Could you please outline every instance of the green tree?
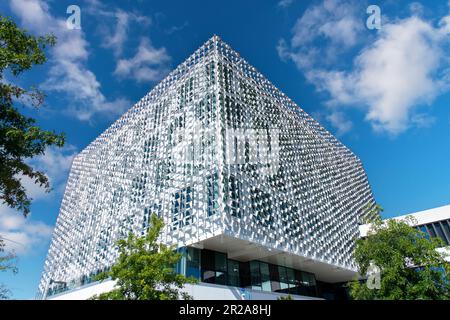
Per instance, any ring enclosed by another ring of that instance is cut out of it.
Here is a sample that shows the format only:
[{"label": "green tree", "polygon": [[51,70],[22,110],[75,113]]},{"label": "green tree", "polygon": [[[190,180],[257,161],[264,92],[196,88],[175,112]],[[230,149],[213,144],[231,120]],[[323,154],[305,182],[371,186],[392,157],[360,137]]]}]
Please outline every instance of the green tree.
[{"label": "green tree", "polygon": [[162,220],[153,214],[150,220],[150,226],[145,237],[139,237],[130,233],[127,239],[118,240],[117,244],[119,249],[119,257],[116,263],[111,267],[110,271],[103,273],[97,276],[97,280],[103,280],[110,277],[112,280],[116,280],[116,286],[112,291],[92,297],[92,299],[105,300],[173,300],[181,298],[187,299],[192,298],[179,290],[187,283],[197,283],[196,279],[183,276],[175,273],[174,267],[181,258],[181,254],[177,252],[172,248],[157,242],[158,237],[164,225]]},{"label": "green tree", "polygon": [[[17,27],[15,23],[9,19],[0,15],[0,200],[8,206],[19,210],[26,216],[30,210],[31,199],[28,195],[21,181],[21,176],[26,176],[48,192],[50,188],[48,179],[44,172],[38,171],[26,163],[26,159],[43,154],[46,148],[50,146],[64,146],[64,136],[51,131],[46,131],[37,126],[35,119],[23,115],[14,104],[29,105],[37,108],[43,104],[45,96],[41,91],[35,88],[25,89],[10,82],[17,77],[34,66],[43,64],[47,60],[44,51],[47,45],[53,46],[57,39],[52,35],[36,37]],[[9,79],[5,80],[5,73]]]},{"label": "green tree", "polygon": [[380,289],[368,287],[366,281],[354,281],[350,283],[350,294],[353,299],[360,300],[370,299],[403,300],[430,299],[435,300],[450,299],[450,266],[445,260],[446,255],[435,249],[446,246],[440,238],[431,238],[423,232],[411,226],[416,222],[412,217],[408,217],[404,220],[400,221],[392,219],[386,221],[378,220],[373,223],[367,237],[356,240],[356,247],[354,253],[354,257],[361,275],[366,275],[372,263],[380,269]]},{"label": "green tree", "polygon": [[[5,252],[5,245],[3,241],[0,236],[0,272],[5,272],[9,270],[13,272],[13,273],[17,273],[16,262],[16,257],[14,253],[9,252],[9,253]],[[0,283],[0,300],[7,299],[10,297],[11,293],[10,291],[4,284]]]}]

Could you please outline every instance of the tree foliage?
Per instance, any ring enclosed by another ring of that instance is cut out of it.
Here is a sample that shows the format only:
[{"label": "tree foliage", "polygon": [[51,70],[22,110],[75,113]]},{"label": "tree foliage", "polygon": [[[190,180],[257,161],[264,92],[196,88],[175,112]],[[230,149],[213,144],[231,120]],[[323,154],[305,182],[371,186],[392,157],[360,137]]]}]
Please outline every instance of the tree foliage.
[{"label": "tree foliage", "polygon": [[161,219],[153,214],[150,220],[151,223],[146,235],[142,238],[130,233],[127,239],[119,240],[117,243],[120,255],[116,263],[111,267],[110,271],[101,274],[97,276],[97,280],[103,280],[109,277],[113,280],[116,280],[116,286],[112,291],[98,295],[93,297],[93,299],[104,300],[173,300],[181,298],[189,299],[189,296],[179,291],[187,283],[194,283],[198,280],[192,278],[188,278],[175,272],[174,267],[181,257],[181,254],[177,252],[172,248],[157,242],[160,233],[164,225]]},{"label": "tree foliage", "polygon": [[[16,261],[16,257],[14,253],[9,252],[5,252],[5,245],[2,239],[0,237],[0,272],[12,271],[13,273],[17,273]],[[9,298],[11,293],[9,289],[7,289],[5,285],[1,283],[0,284],[0,300],[7,299]]]},{"label": "tree foliage", "polygon": [[407,217],[404,221],[399,221],[392,219],[385,221],[379,220],[373,223],[367,237],[356,240],[354,256],[361,275],[365,275],[372,263],[381,269],[379,289],[371,289],[367,286],[365,281],[355,281],[350,284],[350,295],[356,300],[367,299],[408,300],[423,299],[439,300],[444,299],[450,299],[450,266],[445,260],[445,254],[435,249],[446,246],[440,238],[431,238],[423,232],[411,226],[416,221],[411,217]]},{"label": "tree foliage", "polygon": [[29,212],[31,200],[22,184],[21,177],[26,176],[40,186],[50,191],[49,181],[45,173],[34,169],[25,160],[44,153],[45,149],[49,146],[64,146],[64,136],[51,131],[46,131],[37,126],[34,118],[24,116],[14,104],[30,105],[37,108],[43,104],[45,96],[41,91],[35,88],[26,89],[11,83],[11,79],[5,79],[5,74],[12,78],[16,78],[24,72],[30,69],[35,65],[40,65],[46,62],[45,47],[55,45],[56,39],[53,35],[35,37],[17,27],[15,23],[9,19],[0,15],[0,200],[7,205],[20,211],[26,216]]}]

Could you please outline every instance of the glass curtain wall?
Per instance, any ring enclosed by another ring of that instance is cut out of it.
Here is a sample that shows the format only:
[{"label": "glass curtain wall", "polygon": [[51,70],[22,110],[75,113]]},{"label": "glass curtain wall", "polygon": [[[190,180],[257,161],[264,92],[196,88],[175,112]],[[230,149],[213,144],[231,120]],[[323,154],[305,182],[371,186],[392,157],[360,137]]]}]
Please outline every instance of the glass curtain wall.
[{"label": "glass curtain wall", "polygon": [[276,292],[312,296],[317,296],[317,286],[314,274],[260,261],[241,262],[229,259],[225,253],[218,252],[210,250],[188,247],[177,250],[184,255],[176,267],[176,271],[189,277],[193,277],[202,282],[214,284],[249,288],[255,290],[260,290],[270,292]]}]

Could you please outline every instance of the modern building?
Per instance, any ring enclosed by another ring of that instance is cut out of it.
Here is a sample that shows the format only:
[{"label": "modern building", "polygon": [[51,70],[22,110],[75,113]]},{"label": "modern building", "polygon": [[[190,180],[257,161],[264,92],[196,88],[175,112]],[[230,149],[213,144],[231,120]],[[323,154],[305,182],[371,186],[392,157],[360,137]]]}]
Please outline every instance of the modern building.
[{"label": "modern building", "polygon": [[[406,221],[407,216],[412,218],[413,226],[423,232],[430,238],[438,237],[444,242],[444,247],[437,249],[440,251],[446,251],[449,255],[445,259],[450,262],[450,204],[448,205],[409,214],[395,217],[393,219]],[[360,237],[366,237],[370,230],[371,224],[365,224],[360,226]]]},{"label": "modern building", "polygon": [[259,293],[295,294],[297,298],[328,297],[336,293],[336,284],[352,279],[358,274],[351,256],[355,238],[359,236],[359,225],[375,218],[371,212],[374,202],[369,184],[361,162],[355,155],[218,37],[213,36],[80,153],[74,159],[39,287],[39,297],[50,298],[63,291],[90,287],[92,276],[110,267],[119,254],[114,242],[130,233],[145,234],[151,213],[155,213],[165,221],[165,227],[160,240],[166,244],[176,246],[184,255],[176,271],[200,279],[195,298],[218,289]]}]

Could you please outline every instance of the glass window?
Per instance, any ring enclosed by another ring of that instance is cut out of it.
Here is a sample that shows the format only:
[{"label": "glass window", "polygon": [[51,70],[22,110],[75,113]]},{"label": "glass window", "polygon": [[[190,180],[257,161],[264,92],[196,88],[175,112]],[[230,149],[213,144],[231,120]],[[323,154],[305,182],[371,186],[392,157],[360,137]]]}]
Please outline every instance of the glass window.
[{"label": "glass window", "polygon": [[286,273],[289,286],[289,292],[294,293],[296,285],[295,272],[294,270],[290,268],[286,268]]},{"label": "glass window", "polygon": [[240,286],[239,271],[239,262],[231,260],[228,260],[228,285],[232,286],[236,286],[236,287]]},{"label": "glass window", "polygon": [[227,270],[227,258],[226,254],[217,252],[215,252],[215,266],[214,270],[224,272],[228,271]]},{"label": "glass window", "polygon": [[424,233],[425,237],[425,238],[430,239],[430,236],[427,229],[425,225],[423,225],[419,227],[420,231],[422,231]]},{"label": "glass window", "polygon": [[316,283],[314,274],[309,273],[305,272],[302,272],[302,283],[306,290],[306,295],[312,296],[316,296],[317,295],[316,288]]},{"label": "glass window", "polygon": [[205,249],[201,251],[201,258],[202,282],[220,284],[227,285],[227,258],[226,254]]},{"label": "glass window", "polygon": [[193,277],[197,279],[200,279],[200,250],[196,248],[188,247],[187,250],[187,257],[186,276],[189,277]]},{"label": "glass window", "polygon": [[187,252],[188,248],[184,247],[182,247],[176,250],[180,255],[181,253],[181,259],[176,263],[175,267],[175,271],[177,274],[186,275],[187,257]]},{"label": "glass window", "polygon": [[215,281],[215,256],[213,251],[207,250],[202,250],[201,253],[201,263],[202,277],[202,281],[208,283],[214,283]]},{"label": "glass window", "polygon": [[205,270],[215,270],[215,256],[213,251],[207,250],[202,250],[201,253],[201,268]]},{"label": "glass window", "polygon": [[444,233],[446,234],[447,238],[447,239],[450,243],[450,221],[448,220],[444,221],[441,221],[441,223],[443,227]]},{"label": "glass window", "polygon": [[441,238],[444,242],[444,243],[448,245],[448,242],[446,238],[439,222],[433,224],[435,229],[437,233],[437,236]]},{"label": "glass window", "polygon": [[426,225],[428,232],[430,235],[430,236],[434,238],[435,236],[436,238],[436,234],[434,229],[432,225],[433,224],[430,224]]},{"label": "glass window", "polygon": [[278,266],[278,270],[280,281],[280,292],[285,292],[287,293],[289,288],[288,281],[287,277],[286,268],[282,266]]},{"label": "glass window", "polygon": [[276,265],[271,265],[273,264],[269,265],[269,269],[271,282],[272,291],[277,291],[280,289],[279,278],[278,269]]},{"label": "glass window", "polygon": [[293,292],[300,295],[305,295],[306,293],[303,286],[302,272],[298,270],[295,270],[295,290],[294,288]]},{"label": "glass window", "polygon": [[261,280],[259,266],[259,262],[257,261],[251,261],[250,264],[251,284],[252,289],[257,290],[261,290]]},{"label": "glass window", "polygon": [[269,267],[267,263],[260,262],[260,268],[261,278],[262,290],[265,291],[271,291],[271,284],[270,280]]},{"label": "glass window", "polygon": [[210,270],[204,270],[203,272],[202,281],[206,283],[215,283],[215,272]]},{"label": "glass window", "polygon": [[221,271],[216,271],[215,276],[215,284],[226,285],[227,283],[226,273]]},{"label": "glass window", "polygon": [[251,282],[250,263],[248,262],[241,262],[239,263],[240,281],[240,286],[243,287],[247,288],[251,288]]}]

